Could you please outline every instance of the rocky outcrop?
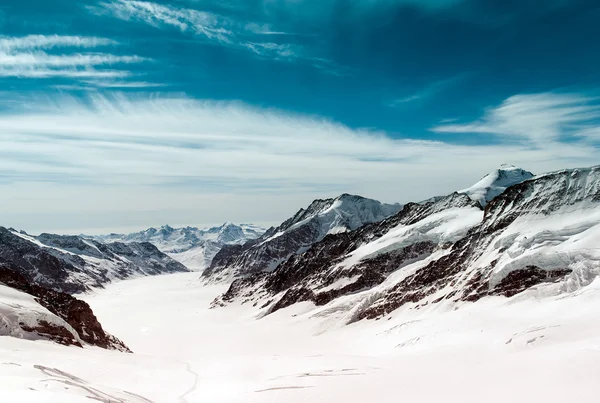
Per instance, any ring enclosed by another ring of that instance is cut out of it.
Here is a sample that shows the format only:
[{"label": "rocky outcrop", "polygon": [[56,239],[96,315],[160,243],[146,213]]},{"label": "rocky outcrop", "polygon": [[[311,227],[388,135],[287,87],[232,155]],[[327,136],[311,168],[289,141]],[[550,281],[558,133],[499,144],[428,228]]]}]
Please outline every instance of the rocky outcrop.
[{"label": "rocky outcrop", "polygon": [[[55,291],[33,284],[17,272],[15,267],[2,264],[0,268],[0,283],[33,296],[38,303],[52,313],[66,322],[71,327],[61,326],[60,322],[52,323],[45,319],[40,320],[30,323],[18,322],[21,329],[27,332],[35,333],[44,338],[52,340],[61,344],[81,346],[81,342],[107,349],[130,352],[129,348],[121,341],[104,331],[88,304],[65,293]],[[72,330],[76,332],[75,336]]]},{"label": "rocky outcrop", "polygon": [[[65,253],[44,248],[19,236],[14,232],[0,226],[0,262],[10,263],[18,272],[30,281],[49,288],[70,293],[80,292],[86,290],[88,286],[75,281],[70,274],[81,272],[80,267],[84,265],[84,260],[78,256],[69,256]],[[92,281],[90,286],[100,285],[100,281]]]}]

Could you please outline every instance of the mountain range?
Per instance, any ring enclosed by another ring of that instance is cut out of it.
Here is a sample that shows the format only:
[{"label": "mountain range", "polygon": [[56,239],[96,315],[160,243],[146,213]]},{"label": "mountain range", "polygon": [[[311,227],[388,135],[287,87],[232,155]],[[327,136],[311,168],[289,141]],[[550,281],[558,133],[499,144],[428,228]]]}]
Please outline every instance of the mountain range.
[{"label": "mountain range", "polygon": [[476,301],[484,297],[496,295],[511,297],[526,291],[533,295],[554,295],[561,292],[571,292],[587,285],[600,274],[600,255],[596,246],[600,233],[600,167],[566,170],[535,176],[518,168],[505,166],[489,174],[474,186],[461,193],[457,192],[420,203],[408,203],[397,213],[380,222],[372,223],[351,231],[329,234],[303,253],[292,256],[272,271],[267,268],[234,280],[227,292],[215,299],[212,306],[223,306],[238,302],[259,306],[263,316],[306,300],[318,306],[326,305],[344,323],[384,316],[405,305],[416,308],[434,304]]},{"label": "mountain range", "polygon": [[600,254],[596,245],[600,235],[600,166],[557,171],[536,176],[520,168],[505,165],[485,176],[471,187],[442,196],[405,204],[386,204],[359,196],[344,194],[334,198],[316,200],[277,226],[266,230],[250,224],[235,225],[230,223],[208,229],[159,227],[131,234],[113,234],[98,236],[36,235],[0,227],[0,293],[2,319],[0,334],[26,338],[45,338],[69,345],[93,344],[105,348],[129,351],[124,343],[104,331],[87,304],[76,296],[113,281],[142,276],[202,270],[203,285],[229,283],[227,290],[212,301],[212,308],[249,303],[256,307],[258,317],[263,317],[299,303],[308,303],[322,315],[334,317],[341,325],[386,316],[399,309],[420,309],[427,306],[469,303],[491,296],[511,298],[520,295],[539,297],[573,292],[591,283],[600,273]]},{"label": "mountain range", "polygon": [[128,234],[112,234],[93,236],[82,235],[82,237],[93,239],[104,243],[119,242],[125,243],[138,242],[148,242],[153,244],[161,251],[185,265],[189,270],[202,271],[210,265],[214,257],[224,245],[238,245],[243,244],[262,235],[266,231],[262,227],[250,224],[242,224],[238,225],[228,222],[220,226],[201,229],[189,226],[175,229],[167,224],[158,228],[152,227],[142,231]]}]

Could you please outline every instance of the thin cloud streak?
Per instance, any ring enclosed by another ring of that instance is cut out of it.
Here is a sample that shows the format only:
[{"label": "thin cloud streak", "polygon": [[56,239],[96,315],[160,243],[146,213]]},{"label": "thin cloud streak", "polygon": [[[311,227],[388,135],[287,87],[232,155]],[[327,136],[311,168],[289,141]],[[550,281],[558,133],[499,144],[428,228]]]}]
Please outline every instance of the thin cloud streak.
[{"label": "thin cloud streak", "polygon": [[86,54],[64,55],[51,55],[41,52],[36,53],[26,53],[12,54],[0,53],[0,66],[10,66],[14,67],[23,66],[38,67],[65,67],[96,66],[101,65],[138,63],[148,60],[144,58],[136,56],[119,56],[108,54]]},{"label": "thin cloud streak", "polygon": [[421,89],[409,95],[391,100],[384,104],[390,107],[398,107],[402,105],[412,103],[418,101],[424,101],[454,86],[465,79],[468,75],[468,73],[464,73],[445,79],[435,81],[427,85]]},{"label": "thin cloud streak", "polygon": [[[33,78],[43,79],[50,78],[66,78],[79,79],[100,78],[104,79],[109,78],[125,78],[131,75],[128,71],[112,70],[96,70],[91,68],[87,68],[79,70],[70,68],[68,69],[52,69],[28,66],[23,66],[21,67],[0,67],[0,77]],[[83,87],[79,87],[79,89],[83,89]]]},{"label": "thin cloud streak", "polygon": [[92,48],[102,46],[113,46],[119,43],[108,38],[75,36],[43,35],[29,35],[22,37],[0,37],[0,51],[6,52],[26,50],[47,49],[63,47]]},{"label": "thin cloud streak", "polygon": [[88,53],[60,54],[46,53],[55,48],[94,48],[102,46],[115,46],[117,42],[106,38],[73,36],[43,35],[30,35],[22,37],[0,37],[0,77],[43,78],[54,78],[59,77],[74,78],[123,78],[129,76],[130,72],[126,70],[104,70],[106,66],[122,65],[146,62],[148,59],[133,55],[117,55],[93,52]]}]

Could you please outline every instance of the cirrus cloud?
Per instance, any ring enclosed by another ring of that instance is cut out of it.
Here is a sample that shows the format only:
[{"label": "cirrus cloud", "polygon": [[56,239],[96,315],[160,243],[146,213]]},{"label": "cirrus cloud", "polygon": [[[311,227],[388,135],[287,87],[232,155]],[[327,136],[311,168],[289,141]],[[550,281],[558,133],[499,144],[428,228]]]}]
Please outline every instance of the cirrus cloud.
[{"label": "cirrus cloud", "polygon": [[118,69],[108,69],[104,67],[144,62],[148,59],[133,55],[118,55],[97,52],[58,54],[48,52],[58,48],[74,49],[79,48],[94,48],[118,45],[116,41],[107,38],[74,36],[44,35],[28,35],[20,37],[0,37],[0,77],[43,78],[59,77],[80,78],[106,78],[125,77],[129,75],[128,70]]},{"label": "cirrus cloud", "polygon": [[548,92],[536,94],[522,94],[509,97],[498,106],[487,109],[483,117],[477,121],[461,124],[447,124],[434,127],[432,131],[440,133],[479,133],[495,135],[507,139],[527,140],[537,144],[558,141],[567,137],[576,137],[587,136],[596,132],[600,122],[600,99],[575,93],[565,94]]},{"label": "cirrus cloud", "polygon": [[[75,220],[70,212],[78,211],[77,221],[101,212],[104,226],[119,226],[124,213],[143,209],[147,214],[138,216],[140,227],[168,215],[171,222],[197,222],[199,212],[218,221],[231,219],[275,222],[283,219],[315,197],[334,196],[343,192],[357,193],[387,201],[414,201],[463,188],[506,161],[537,172],[597,163],[597,150],[582,144],[548,144],[531,148],[515,145],[459,145],[438,141],[390,138],[385,132],[352,128],[328,119],[251,106],[242,103],[192,99],[177,95],[156,97],[114,94],[109,96],[93,95],[85,99],[59,97],[43,105],[37,101],[20,112],[0,115],[0,200],[12,217],[0,217],[8,224],[26,210],[56,214],[57,220]],[[50,198],[39,190],[49,188],[55,196]],[[74,228],[78,222],[71,222],[68,228]]]}]

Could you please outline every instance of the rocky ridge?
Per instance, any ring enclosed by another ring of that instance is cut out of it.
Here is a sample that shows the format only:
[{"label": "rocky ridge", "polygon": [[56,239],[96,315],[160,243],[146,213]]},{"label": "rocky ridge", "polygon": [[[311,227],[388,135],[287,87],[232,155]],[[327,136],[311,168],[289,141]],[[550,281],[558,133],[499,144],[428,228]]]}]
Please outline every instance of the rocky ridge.
[{"label": "rocky ridge", "polygon": [[403,207],[398,204],[384,204],[374,200],[348,194],[344,194],[334,199],[319,199],[314,201],[305,209],[301,209],[293,216],[275,228],[270,228],[260,237],[241,245],[232,245],[222,248],[214,258],[211,265],[202,275],[210,281],[221,281],[263,272],[270,272],[274,270],[291,256],[301,254],[307,250],[314,244],[329,235],[355,230],[366,224],[380,221],[394,214]]},{"label": "rocky ridge", "polygon": [[518,176],[522,179],[485,203],[484,210],[480,199],[465,193],[458,193],[421,203],[409,203],[398,213],[378,223],[366,225],[353,231],[327,235],[303,253],[291,256],[271,273],[256,273],[234,281],[227,292],[214,301],[213,306],[220,306],[235,302],[252,303],[261,308],[262,314],[268,314],[301,301],[310,301],[318,306],[327,305],[332,310],[343,310],[345,322],[382,317],[405,305],[415,308],[432,303],[470,301],[493,295],[512,297],[525,291],[548,293],[568,292],[586,285],[600,274],[600,255],[594,245],[600,234],[600,166],[583,169],[565,170],[526,179],[527,174]]},{"label": "rocky ridge", "polygon": [[103,243],[74,236],[42,234],[37,237],[0,226],[0,261],[9,264],[20,274],[34,284],[61,292],[73,294],[87,291],[94,287],[99,287],[115,279],[123,279],[138,275],[152,275],[187,271],[186,267],[158,250],[155,246],[147,242],[139,243]]}]

